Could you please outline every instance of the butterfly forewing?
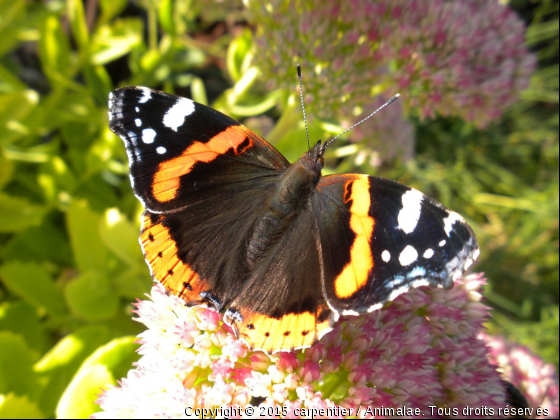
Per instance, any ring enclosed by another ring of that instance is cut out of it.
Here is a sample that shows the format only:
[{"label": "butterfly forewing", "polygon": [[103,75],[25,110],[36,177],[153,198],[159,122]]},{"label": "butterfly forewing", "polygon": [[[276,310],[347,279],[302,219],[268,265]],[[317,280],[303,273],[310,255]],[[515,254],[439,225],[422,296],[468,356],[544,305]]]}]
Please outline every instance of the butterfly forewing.
[{"label": "butterfly forewing", "polygon": [[279,152],[257,135],[236,121],[210,108],[187,99],[142,87],[130,87],[116,90],[111,94],[109,104],[110,128],[124,140],[129,160],[131,182],[136,195],[148,210],[158,213],[175,211],[195,201],[202,190],[215,190],[221,186],[228,187],[276,175],[290,165]]},{"label": "butterfly forewing", "polygon": [[478,255],[478,247],[472,230],[460,216],[416,190],[391,180],[363,175],[333,175],[322,178],[313,197],[314,212],[319,215],[318,222],[323,259],[325,295],[331,307],[349,314],[371,311],[411,288],[426,285],[448,288],[471,265]]}]

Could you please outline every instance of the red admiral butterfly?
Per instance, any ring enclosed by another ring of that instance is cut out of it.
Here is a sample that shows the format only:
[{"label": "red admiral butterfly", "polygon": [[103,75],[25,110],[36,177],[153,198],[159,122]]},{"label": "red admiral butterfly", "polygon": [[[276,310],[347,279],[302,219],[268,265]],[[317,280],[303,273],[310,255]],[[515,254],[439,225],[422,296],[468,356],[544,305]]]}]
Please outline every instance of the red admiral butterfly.
[{"label": "red admiral butterfly", "polygon": [[463,218],[416,190],[387,179],[355,174],[321,176],[325,146],[320,141],[292,165],[271,145],[249,129],[220,112],[187,99],[142,87],[125,87],[110,93],[110,128],[124,140],[129,160],[131,181],[134,192],[145,207],[140,242],[153,278],[164,285],[168,292],[180,297],[189,305],[205,305],[217,311],[225,311],[224,319],[251,348],[269,352],[310,346],[330,330],[340,315],[355,315],[374,311],[411,287],[429,285],[447,288],[473,263],[479,253],[475,236]]}]

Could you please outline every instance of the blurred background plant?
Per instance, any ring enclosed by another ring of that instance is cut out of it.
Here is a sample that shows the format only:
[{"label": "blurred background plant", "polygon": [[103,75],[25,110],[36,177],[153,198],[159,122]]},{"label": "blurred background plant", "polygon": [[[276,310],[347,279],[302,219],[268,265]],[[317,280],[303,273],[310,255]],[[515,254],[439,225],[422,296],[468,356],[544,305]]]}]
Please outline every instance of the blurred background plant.
[{"label": "blurred background plant", "polygon": [[299,1],[137,0],[52,0],[48,1],[0,0],[0,209],[0,417],[86,417],[99,409],[93,403],[100,387],[124,376],[136,358],[134,337],[142,328],[131,320],[132,301],[150,290],[151,281],[137,242],[141,207],[131,192],[124,146],[107,128],[107,93],[118,86],[144,85],[187,96],[225,112],[265,136],[291,161],[306,150],[305,133],[297,95],[296,62],[301,62],[312,139],[332,137],[398,90],[404,99],[338,140],[327,156],[327,173],[353,171],[394,178],[423,191],[466,216],[478,235],[483,254],[476,270],[485,271],[490,283],[485,292],[488,303],[495,308],[487,328],[526,346],[547,361],[558,365],[559,279],[558,1],[550,0],[405,0]]}]

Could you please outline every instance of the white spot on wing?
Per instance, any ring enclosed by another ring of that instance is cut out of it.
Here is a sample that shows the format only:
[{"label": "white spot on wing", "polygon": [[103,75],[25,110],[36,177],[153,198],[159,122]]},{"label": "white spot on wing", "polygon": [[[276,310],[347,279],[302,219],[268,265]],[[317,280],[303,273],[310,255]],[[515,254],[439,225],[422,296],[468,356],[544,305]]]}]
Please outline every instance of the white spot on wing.
[{"label": "white spot on wing", "polygon": [[143,93],[142,97],[139,98],[138,102],[141,103],[145,103],[149,100],[151,99],[151,93],[150,89],[143,87],[139,88],[141,89]]},{"label": "white spot on wing", "polygon": [[184,98],[180,98],[165,114],[163,120],[163,124],[168,127],[176,131],[183,124],[186,117],[194,112],[195,109],[194,102],[188,99]]},{"label": "white spot on wing", "polygon": [[371,306],[371,307],[367,309],[367,312],[370,313],[381,308],[384,305],[381,303],[377,303]]},{"label": "white spot on wing", "polygon": [[413,263],[418,257],[418,253],[416,249],[410,245],[406,246],[399,256],[399,261],[402,266],[407,266]]},{"label": "white spot on wing", "polygon": [[147,144],[149,144],[153,143],[157,133],[156,132],[156,131],[150,128],[146,129],[145,128],[142,132],[142,141]]},{"label": "white spot on wing", "polygon": [[446,244],[446,240],[443,240],[439,242],[439,247],[444,247]]},{"label": "white spot on wing", "polygon": [[426,259],[431,259],[434,255],[434,250],[430,248],[429,248],[424,252],[423,257]]},{"label": "white spot on wing", "polygon": [[159,154],[163,154],[167,151],[165,147],[164,147],[161,146],[156,148],[156,152]]},{"label": "white spot on wing", "polygon": [[140,112],[140,108],[137,106],[136,105],[135,110],[137,113]]},{"label": "white spot on wing", "polygon": [[359,316],[359,313],[357,311],[351,310],[344,310],[342,313],[342,315],[346,316],[348,315],[355,316]]},{"label": "white spot on wing", "polygon": [[382,260],[385,262],[389,262],[391,258],[391,255],[389,251],[388,250],[384,250],[382,254]]},{"label": "white spot on wing", "polygon": [[415,281],[412,283],[412,287],[415,288],[421,287],[424,286],[430,286],[430,283],[425,279],[422,279]]},{"label": "white spot on wing", "polygon": [[473,260],[475,260],[476,261],[480,255],[480,249],[476,249],[473,254]]},{"label": "white spot on wing", "polygon": [[142,125],[142,120],[138,118],[136,118],[135,121],[136,126],[139,127]]},{"label": "white spot on wing", "polygon": [[399,288],[392,291],[388,299],[390,301],[392,301],[400,295],[408,291],[411,288],[408,286],[403,286]]},{"label": "white spot on wing", "polygon": [[464,219],[457,213],[451,211],[448,216],[444,220],[444,229],[448,237],[450,236],[453,229],[453,225],[457,222],[464,223]]},{"label": "white spot on wing", "polygon": [[423,194],[417,190],[411,189],[402,195],[402,201],[403,207],[400,211],[398,217],[398,227],[406,233],[409,234],[415,230],[419,220],[421,212],[421,206],[423,198]]}]

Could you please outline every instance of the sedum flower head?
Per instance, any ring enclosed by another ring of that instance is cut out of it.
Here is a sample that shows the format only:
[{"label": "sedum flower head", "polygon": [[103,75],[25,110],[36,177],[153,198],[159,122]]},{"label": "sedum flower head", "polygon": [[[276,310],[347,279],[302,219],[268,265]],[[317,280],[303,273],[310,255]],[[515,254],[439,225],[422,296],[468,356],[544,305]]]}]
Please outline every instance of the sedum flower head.
[{"label": "sedum flower head", "polygon": [[535,409],[540,406],[549,410],[548,416],[555,419],[560,415],[559,404],[559,379],[555,368],[552,364],[546,363],[524,346],[509,342],[502,337],[482,335],[490,350],[490,360],[501,368],[503,372],[503,377],[514,385],[528,400],[530,407]]},{"label": "sedum flower head", "polygon": [[451,291],[425,288],[411,290],[383,308],[365,316],[342,318],[332,331],[309,349],[276,353],[270,356],[262,352],[248,350],[222,321],[222,315],[201,307],[187,308],[179,298],[166,295],[162,286],[154,285],[148,300],[137,302],[136,319],[148,327],[139,337],[141,359],[116,386],[105,391],[97,401],[102,410],[93,418],[185,417],[185,408],[245,408],[253,404],[258,415],[261,409],[284,409],[284,417],[291,418],[305,408],[345,407],[354,409],[354,415],[367,418],[366,407],[417,407],[429,414],[431,405],[460,409],[465,406],[496,407],[504,405],[505,395],[500,376],[488,359],[488,349],[479,337],[488,308],[481,303],[479,291],[485,280],[479,275],[471,275],[459,281]]},{"label": "sedum flower head", "polygon": [[273,0],[266,2],[246,0],[250,20],[257,25],[256,43],[259,66],[273,86],[291,90],[295,88],[292,64],[298,60],[304,69],[311,69],[314,73],[304,79],[311,113],[323,118],[351,116],[353,107],[369,104],[372,96],[384,90],[391,94],[402,92],[407,107],[418,111],[421,117],[433,117],[437,115],[457,115],[482,127],[500,116],[505,108],[515,102],[520,92],[526,88],[535,65],[535,58],[524,45],[525,25],[512,10],[496,0],[352,0],[343,2],[310,0]]}]

